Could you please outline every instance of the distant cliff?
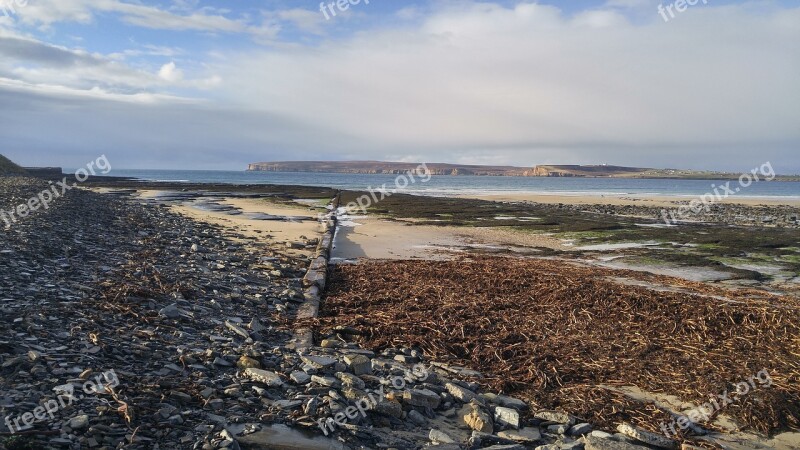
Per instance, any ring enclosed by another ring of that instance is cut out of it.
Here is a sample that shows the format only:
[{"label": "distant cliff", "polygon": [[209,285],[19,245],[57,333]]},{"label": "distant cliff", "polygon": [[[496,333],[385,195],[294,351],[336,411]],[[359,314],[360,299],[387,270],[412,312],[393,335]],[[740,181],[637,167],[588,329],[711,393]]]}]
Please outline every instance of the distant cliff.
[{"label": "distant cliff", "polygon": [[631,167],[600,165],[589,166],[573,165],[540,165],[535,167],[525,175],[540,177],[627,177],[640,175],[649,171],[654,171],[655,169],[636,168]]},{"label": "distant cliff", "polygon": [[[675,169],[660,169],[602,165],[539,165],[532,167],[465,165],[437,163],[429,163],[427,166],[432,175],[463,176],[514,176],[537,177],[576,177],[599,178],[635,178],[704,179],[737,179],[741,174],[710,171],[702,171]],[[292,161],[288,162],[265,162],[249,164],[247,171],[288,172],[339,173],[364,174],[402,174],[416,171],[420,164],[412,163],[369,161]],[[774,179],[778,181],[800,181],[800,176],[778,176]]]},{"label": "distant cliff", "polygon": [[[343,173],[364,174],[402,174],[417,170],[420,164],[416,163],[387,162],[373,161],[353,161],[333,162],[311,161],[295,162],[265,162],[249,164],[247,171],[288,172]],[[529,169],[510,166],[489,166],[431,163],[426,165],[432,175],[463,176],[521,176]]]},{"label": "distant cliff", "polygon": [[[704,171],[680,169],[665,169],[643,168],[603,165],[538,165],[524,175],[526,176],[549,177],[591,177],[657,179],[691,179],[734,180],[739,178],[742,174],[714,171]],[[773,181],[800,181],[800,176],[794,175],[776,175]]]},{"label": "distant cliff", "polygon": [[26,175],[27,173],[23,168],[14,163],[3,155],[0,155],[0,176],[15,175]]}]

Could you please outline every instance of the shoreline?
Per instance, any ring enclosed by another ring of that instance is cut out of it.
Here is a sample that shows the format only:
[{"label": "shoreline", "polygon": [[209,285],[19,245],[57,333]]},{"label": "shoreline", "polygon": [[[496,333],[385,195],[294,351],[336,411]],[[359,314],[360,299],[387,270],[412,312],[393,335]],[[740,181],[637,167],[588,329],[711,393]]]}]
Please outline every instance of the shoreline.
[{"label": "shoreline", "polygon": [[[648,206],[671,206],[697,199],[711,190],[710,186],[697,194],[676,193],[668,194],[649,192],[642,193],[611,191],[564,191],[516,190],[512,191],[465,189],[408,189],[392,193],[437,198],[458,198],[505,202],[523,201],[544,203],[637,205],[648,204]],[[127,177],[91,177],[86,184],[116,185],[138,190],[151,189],[200,189],[257,190],[273,188],[289,191],[301,190],[326,192],[331,191],[354,192],[366,192],[369,187],[297,184],[281,184],[280,180],[264,180],[270,182],[262,183],[228,181],[230,182],[214,181],[203,182],[184,180],[151,180]],[[800,195],[748,195],[744,193],[738,193],[714,202],[720,204],[736,204],[752,206],[756,205],[800,207]],[[715,182],[720,180],[708,179],[703,181]],[[651,179],[657,181],[661,179]]]}]

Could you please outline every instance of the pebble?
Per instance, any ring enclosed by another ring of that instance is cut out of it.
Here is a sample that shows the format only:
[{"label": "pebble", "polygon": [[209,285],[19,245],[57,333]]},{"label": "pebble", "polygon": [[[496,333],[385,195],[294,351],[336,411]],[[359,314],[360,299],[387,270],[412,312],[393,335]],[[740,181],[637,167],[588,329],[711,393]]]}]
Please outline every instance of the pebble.
[{"label": "pebble", "polygon": [[248,378],[252,380],[265,385],[269,387],[279,387],[283,385],[283,383],[279,375],[273,372],[265,370],[253,368],[249,368],[244,371],[243,375]]}]

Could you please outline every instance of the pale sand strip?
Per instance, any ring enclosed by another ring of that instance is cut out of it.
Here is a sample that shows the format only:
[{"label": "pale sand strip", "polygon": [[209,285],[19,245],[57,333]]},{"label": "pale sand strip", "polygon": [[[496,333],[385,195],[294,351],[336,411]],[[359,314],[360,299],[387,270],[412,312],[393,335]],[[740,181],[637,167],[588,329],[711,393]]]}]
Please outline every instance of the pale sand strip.
[{"label": "pale sand strip", "polygon": [[[287,241],[301,241],[301,235],[311,239],[318,237],[322,231],[321,225],[316,219],[299,222],[254,220],[242,215],[233,216],[218,212],[205,211],[189,206],[172,206],[173,210],[196,219],[238,229],[245,236],[264,238],[269,235],[272,240],[280,242]],[[301,206],[294,208],[274,204],[263,200],[247,199],[225,199],[221,203],[231,205],[242,209],[244,213],[261,213],[275,215],[305,217],[314,217],[315,213]],[[304,251],[303,253],[310,253],[310,251]]]},{"label": "pale sand strip", "polygon": [[[234,206],[241,209],[243,213],[259,213],[302,218],[309,217],[314,219],[300,222],[253,220],[243,215],[229,215],[222,212],[205,211],[188,205],[170,206],[171,210],[193,219],[222,226],[236,231],[245,236],[282,243],[287,242],[305,241],[304,237],[308,239],[319,238],[323,231],[321,224],[316,218],[317,212],[311,210],[307,207],[299,204],[295,207],[288,205],[278,204],[261,199],[220,198],[220,203]],[[290,249],[286,248],[284,253],[299,255],[309,255],[313,253],[313,249]],[[154,192],[147,192],[143,197],[153,197],[158,194]]]},{"label": "pale sand strip", "polygon": [[334,245],[333,257],[337,259],[356,259],[360,258],[379,259],[439,259],[453,257],[456,253],[449,251],[453,249],[457,252],[460,247],[471,246],[520,247],[543,247],[566,250],[572,248],[564,246],[564,241],[551,235],[521,232],[505,228],[483,228],[417,225],[413,225],[399,221],[391,221],[374,218],[358,218],[352,220],[361,225],[354,227],[340,227]]},{"label": "pale sand strip", "polygon": [[[633,205],[659,207],[673,207],[679,202],[686,202],[700,198],[696,196],[623,195],[575,195],[528,193],[508,193],[506,194],[493,194],[487,195],[471,194],[457,195],[461,198],[468,198],[492,201],[511,202],[530,202],[552,204],[562,203],[580,205],[584,204]],[[739,196],[731,196],[719,201],[719,203],[738,204],[751,206],[760,205],[767,205],[771,206],[784,205],[800,207],[800,198],[766,198]]]}]

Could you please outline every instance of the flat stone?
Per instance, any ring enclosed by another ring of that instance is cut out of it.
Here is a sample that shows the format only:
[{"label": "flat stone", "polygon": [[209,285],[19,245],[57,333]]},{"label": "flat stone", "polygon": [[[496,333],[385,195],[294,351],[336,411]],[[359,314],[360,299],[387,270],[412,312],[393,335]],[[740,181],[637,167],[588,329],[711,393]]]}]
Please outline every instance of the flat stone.
[{"label": "flat stone", "polygon": [[534,417],[541,420],[549,422],[553,422],[563,424],[567,424],[572,425],[573,419],[568,414],[561,412],[556,411],[542,410],[544,411],[539,411],[534,414]]},{"label": "flat stone", "polygon": [[260,333],[267,330],[268,328],[263,325],[257,318],[253,318],[249,324],[249,327],[253,332]]},{"label": "flat stone", "polygon": [[582,442],[577,441],[574,441],[570,442],[562,442],[559,444],[561,450],[584,450],[584,443]]},{"label": "flat stone", "polygon": [[573,426],[569,429],[568,434],[575,436],[581,436],[592,432],[592,425],[587,423],[581,423]]},{"label": "flat stone", "polygon": [[365,382],[360,378],[352,374],[344,372],[339,372],[334,375],[342,382],[343,387],[344,386],[352,387],[356,389],[365,389]]},{"label": "flat stone", "polygon": [[233,365],[232,363],[225,359],[217,356],[213,362],[214,365],[225,367],[232,367]]},{"label": "flat stone", "polygon": [[245,356],[241,356],[237,362],[237,366],[241,369],[256,368],[261,368],[261,363],[255,359]]},{"label": "flat stone", "polygon": [[171,304],[164,308],[159,311],[159,315],[166,318],[171,319],[175,319],[179,318],[183,315],[183,311],[178,308],[177,304]]},{"label": "flat stone", "polygon": [[524,401],[516,398],[495,394],[487,393],[482,396],[492,403],[498,404],[501,406],[516,409],[522,411],[528,409],[528,404]]},{"label": "flat stone", "polygon": [[477,407],[473,406],[470,413],[464,416],[464,421],[472,430],[492,434],[494,428],[491,419],[487,413]]},{"label": "flat stone", "polygon": [[382,401],[373,405],[371,409],[377,413],[397,418],[401,418],[403,414],[403,410],[402,406],[399,402],[393,401]]},{"label": "flat stone", "polygon": [[431,442],[438,443],[451,444],[456,442],[454,439],[444,432],[435,429],[431,429],[429,433],[429,438]]},{"label": "flat stone", "polygon": [[433,409],[437,409],[441,402],[441,397],[436,393],[427,389],[413,389],[404,391],[403,396],[403,401],[410,405],[420,407],[427,407]]},{"label": "flat stone", "polygon": [[302,384],[300,385],[306,384],[311,380],[311,376],[310,376],[304,372],[300,371],[295,371],[290,374],[290,379],[297,384]]},{"label": "flat stone", "polygon": [[347,355],[343,358],[348,367],[351,372],[356,375],[363,375],[372,373],[372,365],[371,360],[367,356],[361,355]]},{"label": "flat stone", "polygon": [[508,427],[515,428],[519,428],[519,423],[520,417],[519,412],[515,409],[503,407],[496,407],[494,411],[494,416],[495,424]]},{"label": "flat stone", "polygon": [[253,368],[249,368],[244,371],[244,376],[254,381],[265,385],[269,387],[279,387],[283,385],[283,383],[279,375],[273,372],[265,370]]},{"label": "flat stone", "polygon": [[517,442],[526,443],[533,443],[541,439],[541,435],[540,431],[536,428],[531,427],[527,427],[520,430],[512,430],[502,431],[496,434],[503,438],[512,440]]},{"label": "flat stone", "polygon": [[327,377],[315,375],[311,375],[311,381],[322,386],[331,387],[340,387],[341,385],[340,381],[335,378],[331,377]]},{"label": "flat stone", "polygon": [[363,390],[350,387],[343,387],[341,390],[342,395],[347,399],[353,401],[357,401],[363,399],[368,399],[368,394]]},{"label": "flat stone", "polygon": [[192,397],[188,394],[180,391],[172,391],[170,394],[170,398],[175,400],[181,403],[187,404],[191,402],[192,401]]},{"label": "flat stone", "polygon": [[417,411],[412,409],[408,414],[408,419],[412,421],[414,423],[419,426],[423,426],[427,424],[428,421],[422,414]]},{"label": "flat stone", "polygon": [[463,403],[468,403],[473,399],[477,398],[477,394],[470,390],[460,386],[453,383],[446,383],[445,387],[450,394],[455,398]]},{"label": "flat stone", "polygon": [[303,362],[319,370],[329,368],[335,365],[338,361],[334,358],[322,356],[306,355],[300,357]]},{"label": "flat stone", "polygon": [[625,442],[622,442],[609,439],[605,439],[589,435],[584,438],[585,450],[644,450],[646,447],[636,445]]},{"label": "flat stone", "polygon": [[241,337],[246,339],[250,337],[248,332],[243,328],[237,324],[229,320],[228,319],[225,323],[225,324],[228,329]]},{"label": "flat stone", "polygon": [[213,410],[218,411],[222,410],[224,407],[224,401],[220,399],[214,399],[210,401],[209,400],[208,404]]},{"label": "flat stone", "polygon": [[595,437],[603,439],[610,439],[614,436],[611,434],[603,431],[597,430],[593,430],[590,434]]},{"label": "flat stone", "polygon": [[678,447],[678,443],[666,437],[647,431],[639,429],[627,423],[624,423],[619,425],[617,429],[619,432],[636,440],[656,447],[667,449],[674,449]]},{"label": "flat stone", "polygon": [[73,418],[68,421],[67,425],[74,430],[80,430],[88,427],[89,423],[89,415],[80,415]]}]

